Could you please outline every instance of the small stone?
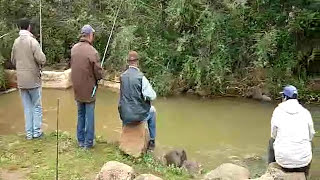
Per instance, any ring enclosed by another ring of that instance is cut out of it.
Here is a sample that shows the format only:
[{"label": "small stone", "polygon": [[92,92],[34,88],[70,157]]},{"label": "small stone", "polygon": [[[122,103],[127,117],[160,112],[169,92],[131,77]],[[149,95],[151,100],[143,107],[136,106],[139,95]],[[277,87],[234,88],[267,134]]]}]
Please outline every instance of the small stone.
[{"label": "small stone", "polygon": [[133,180],[162,180],[162,178],[156,176],[151,174],[144,174],[140,175],[136,178]]},{"label": "small stone", "polygon": [[197,162],[193,161],[185,160],[183,163],[182,167],[186,169],[191,175],[196,176],[200,174],[201,174],[202,168],[201,164],[200,164]]},{"label": "small stone", "polygon": [[304,173],[300,173],[296,172],[292,173],[287,173],[283,171],[282,170],[280,166],[276,163],[273,163],[269,164],[268,168],[265,174],[259,178],[255,179],[256,180],[276,180],[280,179],[287,180],[306,180]]},{"label": "small stone", "polygon": [[104,165],[98,175],[97,175],[95,180],[131,180],[134,176],[134,172],[133,168],[125,164],[115,161],[109,161]]},{"label": "small stone", "polygon": [[240,180],[249,179],[250,175],[250,174],[249,170],[243,167],[229,163],[228,163],[220,165],[217,169],[211,171],[207,174],[205,175],[204,180],[214,180],[218,179],[235,180]]},{"label": "small stone", "polygon": [[195,91],[193,89],[189,89],[187,92],[187,94],[195,94]]},{"label": "small stone", "polygon": [[272,100],[269,96],[265,95],[262,95],[261,99],[262,98],[261,100],[267,102],[273,101]]}]

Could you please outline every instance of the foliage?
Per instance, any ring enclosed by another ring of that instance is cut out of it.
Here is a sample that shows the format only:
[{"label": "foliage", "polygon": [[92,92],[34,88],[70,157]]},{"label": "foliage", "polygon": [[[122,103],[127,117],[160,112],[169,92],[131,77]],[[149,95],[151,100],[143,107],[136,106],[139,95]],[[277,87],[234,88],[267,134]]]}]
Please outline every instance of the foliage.
[{"label": "foliage", "polygon": [[[212,94],[224,94],[228,88],[244,88],[261,85],[266,83],[272,89],[281,87],[290,82],[296,85],[307,83],[309,77],[307,65],[309,61],[312,50],[319,45],[319,21],[320,15],[317,0],[294,0],[290,1],[268,0],[220,0],[216,1],[202,0],[163,0],[159,1],[143,0],[128,0],[123,2],[116,24],[112,40],[107,52],[105,68],[114,72],[122,72],[126,66],[126,57],[129,50],[135,50],[139,52],[143,72],[152,80],[155,87],[163,95],[170,94],[174,88],[175,79],[182,82],[178,83],[185,89],[204,90],[208,91]],[[70,47],[77,42],[79,30],[83,24],[91,24],[97,31],[95,46],[102,57],[109,37],[115,13],[121,1],[111,0],[81,0],[77,1],[61,0],[43,0],[43,47],[50,64],[56,63],[63,59],[68,59],[70,55]],[[39,18],[39,1],[23,0],[1,0],[0,15],[5,17],[4,21],[10,28],[20,18],[24,16]],[[266,70],[268,77],[254,83],[247,81],[248,77],[254,76],[249,69],[261,69]],[[250,82],[240,86],[237,82]],[[303,92],[308,92],[303,85]]]},{"label": "foliage", "polygon": [[12,43],[13,45],[12,39],[16,37],[14,34],[15,31],[14,28],[10,28],[2,21],[0,21],[0,62],[0,89],[6,88],[6,81],[4,71],[5,60],[10,59],[11,55]]}]

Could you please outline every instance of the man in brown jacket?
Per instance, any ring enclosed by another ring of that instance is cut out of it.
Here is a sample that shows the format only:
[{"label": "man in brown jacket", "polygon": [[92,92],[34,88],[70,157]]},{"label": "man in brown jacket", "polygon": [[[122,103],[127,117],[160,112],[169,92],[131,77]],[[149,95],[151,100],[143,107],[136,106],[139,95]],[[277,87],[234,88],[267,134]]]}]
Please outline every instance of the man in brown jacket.
[{"label": "man in brown jacket", "polygon": [[37,138],[41,137],[43,134],[41,130],[42,120],[42,107],[41,98],[42,94],[41,81],[40,67],[45,64],[46,60],[45,54],[42,51],[40,45],[31,32],[32,28],[29,19],[24,18],[20,20],[19,25],[20,29],[19,36],[15,41],[12,49],[11,60],[12,64],[16,67],[17,73],[17,82],[24,108],[25,119],[25,123],[26,139],[31,140],[29,139]]},{"label": "man in brown jacket", "polygon": [[94,39],[94,34],[95,30],[89,25],[85,25],[81,30],[81,35],[80,42],[73,46],[71,50],[71,75],[75,97],[77,103],[78,109],[77,138],[80,147],[89,148],[93,147],[94,135],[94,118],[95,100],[95,96],[91,97],[93,89],[96,84],[98,80],[102,79],[102,68],[100,67],[98,51],[92,46]]}]

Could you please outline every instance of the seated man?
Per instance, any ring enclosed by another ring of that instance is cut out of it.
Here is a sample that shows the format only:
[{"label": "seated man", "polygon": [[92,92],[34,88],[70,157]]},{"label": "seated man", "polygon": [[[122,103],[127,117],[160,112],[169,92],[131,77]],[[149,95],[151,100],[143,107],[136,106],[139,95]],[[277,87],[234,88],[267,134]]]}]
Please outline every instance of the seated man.
[{"label": "seated man", "polygon": [[124,125],[135,122],[144,121],[148,122],[148,127],[150,136],[150,140],[148,146],[149,151],[155,149],[156,124],[156,113],[155,109],[151,104],[152,100],[156,99],[156,94],[146,77],[143,74],[138,68],[138,53],[132,50],[129,54],[128,60],[129,68],[121,75],[120,79],[121,83],[120,90],[120,97],[118,109],[119,111],[120,117]]},{"label": "seated man", "polygon": [[271,123],[271,139],[269,145],[269,163],[273,162],[277,162],[281,166],[284,171],[289,172],[304,172],[307,177],[308,175],[312,158],[312,147],[311,142],[313,137],[315,133],[312,118],[310,112],[301,105],[299,103],[297,99],[298,93],[295,87],[290,85],[285,87],[282,93],[283,97],[283,102],[279,104],[277,108],[273,112]]}]

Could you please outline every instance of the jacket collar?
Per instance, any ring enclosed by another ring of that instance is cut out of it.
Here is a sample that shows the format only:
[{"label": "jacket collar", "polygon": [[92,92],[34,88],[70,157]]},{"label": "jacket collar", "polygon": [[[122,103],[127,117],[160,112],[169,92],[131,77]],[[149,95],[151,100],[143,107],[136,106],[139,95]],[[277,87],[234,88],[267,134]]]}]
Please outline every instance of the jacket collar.
[{"label": "jacket collar", "polygon": [[20,36],[29,36],[33,37],[33,34],[30,32],[26,30],[20,30],[19,33]]},{"label": "jacket collar", "polygon": [[129,68],[132,68],[137,70],[139,71],[141,70],[137,67],[133,66],[129,66]]},{"label": "jacket collar", "polygon": [[91,45],[93,44],[90,42],[85,38],[80,38],[80,42],[85,42],[90,44]]}]

